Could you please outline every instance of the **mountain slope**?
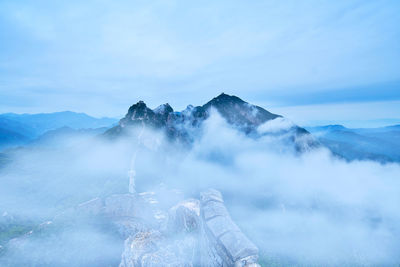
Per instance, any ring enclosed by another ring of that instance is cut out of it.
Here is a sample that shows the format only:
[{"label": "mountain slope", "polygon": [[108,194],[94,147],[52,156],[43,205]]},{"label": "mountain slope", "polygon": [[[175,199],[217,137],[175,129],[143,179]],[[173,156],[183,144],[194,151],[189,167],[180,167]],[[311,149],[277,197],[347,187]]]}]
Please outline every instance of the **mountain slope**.
[{"label": "mountain slope", "polygon": [[5,118],[0,117],[0,149],[2,149],[13,146],[21,145],[29,142],[34,134],[34,130],[28,126],[18,122]]}]

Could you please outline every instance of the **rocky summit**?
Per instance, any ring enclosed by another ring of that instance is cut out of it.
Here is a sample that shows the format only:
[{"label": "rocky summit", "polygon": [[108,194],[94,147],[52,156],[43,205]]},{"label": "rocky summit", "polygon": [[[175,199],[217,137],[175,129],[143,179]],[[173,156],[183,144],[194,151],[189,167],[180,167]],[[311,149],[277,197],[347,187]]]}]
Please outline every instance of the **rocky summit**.
[{"label": "rocky summit", "polygon": [[[274,131],[270,132],[266,131],[260,132],[259,127],[269,121],[276,119],[285,119],[280,115],[274,114],[261,107],[248,103],[236,96],[223,93],[201,106],[196,106],[188,105],[186,109],[182,111],[175,111],[168,103],[161,105],[154,109],[150,109],[143,101],[140,101],[129,108],[125,117],[120,120],[118,125],[107,131],[105,135],[114,138],[127,133],[129,128],[140,126],[144,126],[158,130],[162,130],[171,140],[181,142],[185,144],[191,144],[200,134],[201,127],[206,120],[211,116],[213,110],[219,113],[226,121],[231,126],[249,136],[255,138],[266,135],[286,135],[286,137],[296,144],[296,148],[301,151],[304,147],[304,137],[310,137],[306,142],[306,147],[312,147],[318,145],[316,141],[312,138],[308,131],[294,124],[282,129],[278,132]],[[300,138],[302,141],[302,145],[298,145]]]}]

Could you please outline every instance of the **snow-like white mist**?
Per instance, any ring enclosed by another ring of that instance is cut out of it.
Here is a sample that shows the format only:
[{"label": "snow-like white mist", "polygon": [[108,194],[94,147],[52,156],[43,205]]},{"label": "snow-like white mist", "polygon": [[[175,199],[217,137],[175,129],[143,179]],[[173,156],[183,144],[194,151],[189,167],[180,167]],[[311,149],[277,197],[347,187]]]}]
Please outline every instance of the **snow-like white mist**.
[{"label": "snow-like white mist", "polygon": [[[60,140],[60,146],[54,147],[23,149],[13,152],[12,162],[0,171],[0,211],[35,222],[50,220],[56,215],[79,203],[95,197],[128,192],[128,173],[132,156],[136,152],[136,191],[151,190],[154,186],[163,183],[168,187],[182,190],[187,197],[196,196],[201,189],[213,187],[221,191],[232,217],[260,250],[261,261],[270,264],[291,265],[347,266],[362,265],[395,265],[400,263],[400,239],[400,167],[397,163],[384,165],[373,162],[346,162],[334,157],[325,148],[313,149],[299,155],[282,135],[275,134],[290,127],[291,123],[281,118],[269,122],[259,127],[259,131],[275,133],[257,139],[250,138],[228,125],[218,114],[214,114],[204,123],[201,137],[195,142],[190,150],[168,142],[161,133],[146,130],[140,142],[135,140],[135,131],[131,137],[114,141],[95,138]],[[112,234],[100,228],[70,230],[52,234],[64,241],[62,249],[57,252],[58,241],[50,251],[39,237],[38,248],[43,248],[43,254],[25,255],[25,257],[48,257],[77,250],[107,256],[104,252],[116,247]],[[54,261],[62,265],[66,263]]]}]

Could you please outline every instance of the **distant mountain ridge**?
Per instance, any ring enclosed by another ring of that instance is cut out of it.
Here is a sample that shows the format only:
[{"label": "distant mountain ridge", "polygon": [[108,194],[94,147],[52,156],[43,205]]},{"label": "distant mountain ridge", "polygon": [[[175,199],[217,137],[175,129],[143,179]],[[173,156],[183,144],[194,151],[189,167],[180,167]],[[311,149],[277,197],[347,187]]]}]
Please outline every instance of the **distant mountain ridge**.
[{"label": "distant mountain ridge", "polygon": [[79,113],[68,111],[63,112],[32,114],[20,114],[10,113],[0,114],[0,148],[3,148],[18,145],[23,145],[37,138],[48,131],[49,131],[64,127],[68,127],[74,129],[92,129],[105,127],[109,128],[118,121],[112,118],[95,118],[83,113]]},{"label": "distant mountain ridge", "polygon": [[384,163],[389,162],[400,162],[400,125],[396,125],[376,128],[347,128],[341,125],[324,125],[326,126],[309,127],[305,128],[309,131],[319,140],[319,142],[331,150],[335,154],[340,156],[348,160],[372,160]]},{"label": "distant mountain ridge", "polygon": [[[188,143],[192,141],[199,127],[204,121],[210,117],[212,109],[215,109],[226,121],[229,124],[248,135],[255,137],[258,135],[257,128],[268,121],[283,117],[280,115],[274,114],[258,106],[247,103],[238,97],[223,93],[201,106],[195,106],[189,105],[184,111],[176,112],[168,103],[161,105],[154,109],[150,109],[143,101],[140,101],[130,107],[125,117],[120,120],[118,125],[108,130],[105,134],[106,136],[117,137],[126,133],[126,129],[135,126],[145,126],[163,130],[165,131],[166,135],[174,140],[179,140]],[[293,126],[285,130],[285,133],[291,132],[290,138],[294,142],[305,135],[310,135],[305,129],[293,124]],[[310,141],[310,145],[317,145],[311,141]]]},{"label": "distant mountain ridge", "polygon": [[61,112],[48,113],[30,114],[20,114],[10,113],[0,114],[0,119],[6,119],[20,124],[31,130],[33,135],[39,136],[49,130],[53,130],[64,126],[76,129],[85,128],[94,128],[107,127],[111,125],[117,121],[116,119],[108,118],[95,118],[88,115],[84,113],[78,113],[70,111],[65,111]]}]

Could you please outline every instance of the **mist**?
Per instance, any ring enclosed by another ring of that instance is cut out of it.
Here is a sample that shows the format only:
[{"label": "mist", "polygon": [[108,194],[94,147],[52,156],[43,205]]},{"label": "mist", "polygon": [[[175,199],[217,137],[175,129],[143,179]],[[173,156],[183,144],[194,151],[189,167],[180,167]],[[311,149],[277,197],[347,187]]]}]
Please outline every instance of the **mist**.
[{"label": "mist", "polygon": [[[163,188],[179,190],[184,197],[198,197],[199,191],[211,187],[221,191],[233,219],[260,249],[260,262],[266,266],[295,265],[349,266],[396,265],[400,264],[400,242],[398,237],[400,228],[400,166],[396,164],[382,164],[370,161],[357,161],[347,162],[336,157],[323,147],[310,149],[302,153],[295,150],[285,134],[276,134],[293,125],[289,120],[278,118],[259,126],[258,131],[264,135],[258,138],[251,138],[230,125],[217,113],[213,112],[203,125],[200,134],[189,148],[176,142],[169,142],[163,133],[148,129],[133,129],[131,134],[117,140],[109,140],[103,137],[65,137],[55,145],[16,149],[10,155],[12,161],[0,170],[0,211],[36,226],[47,221],[53,222],[55,217],[66,213],[70,208],[93,198],[128,192],[129,178],[132,156],[137,155],[134,164],[136,192],[159,191]],[[71,265],[95,264],[86,260],[89,254],[101,263],[118,264],[121,244],[110,229],[88,218],[76,218],[79,227],[67,227],[51,231],[51,235],[36,238],[27,245],[0,254],[0,262],[11,263],[23,254],[27,263],[39,257],[47,265],[68,265],[67,259],[75,258]],[[166,200],[170,197],[166,193],[158,195]],[[138,140],[139,131],[143,131],[141,136]]]}]

